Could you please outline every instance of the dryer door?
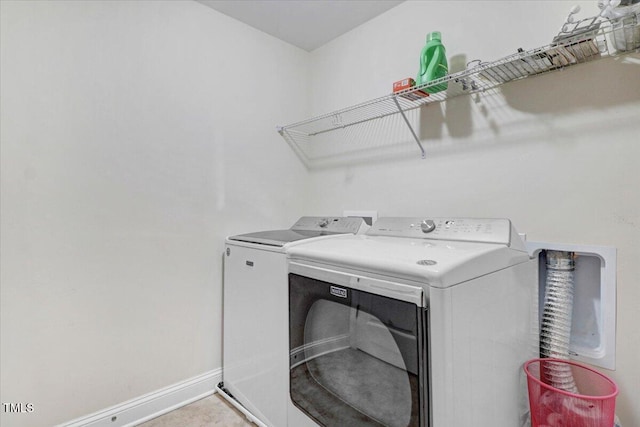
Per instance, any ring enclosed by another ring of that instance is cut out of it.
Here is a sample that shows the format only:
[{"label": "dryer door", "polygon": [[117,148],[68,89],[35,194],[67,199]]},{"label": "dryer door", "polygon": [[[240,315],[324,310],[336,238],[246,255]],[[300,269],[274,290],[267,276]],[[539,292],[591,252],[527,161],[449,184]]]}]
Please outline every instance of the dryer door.
[{"label": "dryer door", "polygon": [[383,426],[402,427],[427,425],[426,346],[426,309],[411,303],[295,274],[289,275],[290,398],[294,405],[322,426]]}]

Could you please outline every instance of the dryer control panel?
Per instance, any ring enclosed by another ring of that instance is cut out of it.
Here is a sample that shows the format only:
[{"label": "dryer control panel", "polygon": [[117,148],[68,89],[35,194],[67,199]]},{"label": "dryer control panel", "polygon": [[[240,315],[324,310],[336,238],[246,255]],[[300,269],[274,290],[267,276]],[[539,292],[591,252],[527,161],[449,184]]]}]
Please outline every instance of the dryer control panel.
[{"label": "dryer control panel", "polygon": [[379,219],[366,234],[368,235],[401,237],[438,240],[479,242],[486,243],[496,243],[511,246],[512,239],[518,239],[521,244],[521,239],[513,229],[510,220],[506,219],[449,218],[442,218],[426,217],[422,218],[406,217],[385,217]]}]

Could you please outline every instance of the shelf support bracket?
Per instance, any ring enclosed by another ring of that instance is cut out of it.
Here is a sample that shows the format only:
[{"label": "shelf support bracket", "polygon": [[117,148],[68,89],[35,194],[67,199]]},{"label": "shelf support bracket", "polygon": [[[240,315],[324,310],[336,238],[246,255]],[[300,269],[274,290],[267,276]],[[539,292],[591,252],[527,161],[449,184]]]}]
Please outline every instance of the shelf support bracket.
[{"label": "shelf support bracket", "polygon": [[404,120],[421,151],[421,158],[424,159],[426,158],[426,153],[418,137],[406,116],[397,99],[397,96],[393,96],[393,100],[400,114]]}]

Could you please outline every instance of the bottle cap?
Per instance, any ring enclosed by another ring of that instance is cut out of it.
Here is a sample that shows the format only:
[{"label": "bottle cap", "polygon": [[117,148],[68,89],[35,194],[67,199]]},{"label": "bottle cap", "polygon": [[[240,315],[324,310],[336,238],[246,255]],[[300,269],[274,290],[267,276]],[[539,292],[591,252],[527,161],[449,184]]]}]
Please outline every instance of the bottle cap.
[{"label": "bottle cap", "polygon": [[428,34],[426,40],[428,42],[432,40],[436,40],[440,41],[441,39],[441,34],[439,31],[435,31]]}]

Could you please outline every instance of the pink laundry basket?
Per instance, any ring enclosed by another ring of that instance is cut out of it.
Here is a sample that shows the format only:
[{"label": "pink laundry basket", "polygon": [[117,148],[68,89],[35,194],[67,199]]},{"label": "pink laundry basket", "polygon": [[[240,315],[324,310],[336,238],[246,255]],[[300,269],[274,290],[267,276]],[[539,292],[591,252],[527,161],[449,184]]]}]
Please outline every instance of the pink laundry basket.
[{"label": "pink laundry basket", "polygon": [[[527,378],[532,427],[613,427],[615,412],[615,400],[618,393],[618,387],[611,379],[588,367],[571,361],[545,358],[547,359],[534,359],[525,363],[524,368]],[[548,373],[559,371],[572,372],[573,380],[579,392],[573,393],[557,388],[547,383]]]}]

